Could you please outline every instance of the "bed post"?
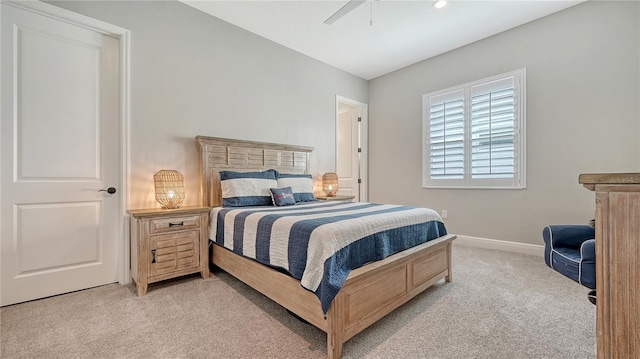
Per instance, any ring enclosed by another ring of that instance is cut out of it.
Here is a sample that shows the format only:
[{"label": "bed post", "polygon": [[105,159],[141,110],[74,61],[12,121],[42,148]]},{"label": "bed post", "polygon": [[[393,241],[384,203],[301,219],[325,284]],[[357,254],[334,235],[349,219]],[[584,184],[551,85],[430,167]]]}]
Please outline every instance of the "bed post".
[{"label": "bed post", "polygon": [[339,292],[337,296],[334,299],[327,314],[328,325],[327,338],[327,347],[328,359],[341,359],[342,347],[345,340],[344,337],[344,332],[345,310],[345,298],[343,294]]},{"label": "bed post", "polygon": [[211,180],[210,176],[210,172],[208,169],[208,158],[207,154],[208,150],[206,140],[203,136],[196,136],[196,146],[199,153],[200,189],[201,205],[208,206],[212,206],[211,193],[209,184]]}]

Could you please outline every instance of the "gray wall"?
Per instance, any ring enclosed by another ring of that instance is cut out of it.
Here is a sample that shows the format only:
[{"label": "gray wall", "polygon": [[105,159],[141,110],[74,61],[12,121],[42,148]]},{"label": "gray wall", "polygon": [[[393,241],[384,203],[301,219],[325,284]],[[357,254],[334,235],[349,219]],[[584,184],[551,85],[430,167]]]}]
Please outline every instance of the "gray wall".
[{"label": "gray wall", "polygon": [[[636,172],[640,170],[640,26],[639,2],[598,2],[590,1],[370,81],[369,93],[370,201],[410,204],[448,210],[449,219],[445,221],[450,232],[462,235],[541,245],[541,231],[545,224],[576,223],[583,224],[594,217],[594,194],[578,184],[578,175],[582,173],[613,172]],[[527,67],[527,190],[453,190],[421,188],[422,123],[421,100],[422,94],[517,69]]]},{"label": "gray wall", "polygon": [[313,146],[312,173],[317,174],[335,169],[335,96],[339,95],[368,103],[368,82],[284,47],[175,1],[103,2],[84,1],[70,2],[52,2],[52,4],[131,30],[131,137],[130,208],[157,207],[153,191],[153,174],[160,169],[176,169],[185,175],[186,198],[184,205],[197,204],[199,200],[199,171],[194,136],[203,135]]}]

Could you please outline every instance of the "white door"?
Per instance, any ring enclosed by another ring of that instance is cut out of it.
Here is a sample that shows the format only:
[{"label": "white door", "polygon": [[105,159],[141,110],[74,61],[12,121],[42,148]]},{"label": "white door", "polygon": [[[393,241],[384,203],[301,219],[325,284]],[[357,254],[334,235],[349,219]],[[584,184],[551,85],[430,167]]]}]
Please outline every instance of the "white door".
[{"label": "white door", "polygon": [[355,196],[354,201],[366,201],[366,143],[365,139],[366,113],[366,105],[352,100],[338,97],[337,108],[337,127],[336,170],[338,177],[338,195]]},{"label": "white door", "polygon": [[0,304],[6,305],[118,281],[118,224],[119,192],[113,194],[98,191],[112,187],[119,188],[119,40],[67,21],[62,21],[2,3],[1,8],[1,28],[2,32],[1,63],[2,92],[0,138],[1,161],[0,174],[1,289]]}]

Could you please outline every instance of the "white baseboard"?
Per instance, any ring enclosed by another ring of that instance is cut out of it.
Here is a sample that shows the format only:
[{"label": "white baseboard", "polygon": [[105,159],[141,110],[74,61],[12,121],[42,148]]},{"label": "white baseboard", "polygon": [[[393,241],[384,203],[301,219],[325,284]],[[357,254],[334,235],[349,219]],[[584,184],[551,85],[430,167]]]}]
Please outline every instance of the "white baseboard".
[{"label": "white baseboard", "polygon": [[458,245],[504,251],[544,257],[544,245],[536,245],[514,242],[466,236],[461,235],[457,235],[457,239],[453,241],[454,245]]}]

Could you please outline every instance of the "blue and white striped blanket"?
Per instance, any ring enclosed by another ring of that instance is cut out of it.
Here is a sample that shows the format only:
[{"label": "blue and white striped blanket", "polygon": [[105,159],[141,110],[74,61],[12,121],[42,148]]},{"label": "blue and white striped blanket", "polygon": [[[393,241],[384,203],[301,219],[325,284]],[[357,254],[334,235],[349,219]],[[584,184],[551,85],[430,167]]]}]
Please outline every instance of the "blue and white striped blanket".
[{"label": "blue and white striped blanket", "polygon": [[215,207],[211,213],[210,239],[236,253],[256,260],[261,263],[284,270],[300,281],[303,287],[315,293],[320,299],[323,311],[327,312],[332,301],[346,280],[351,270],[447,234],[446,230],[439,215],[433,210],[424,208],[359,202],[320,201],[283,207],[249,207],[235,208]]}]

